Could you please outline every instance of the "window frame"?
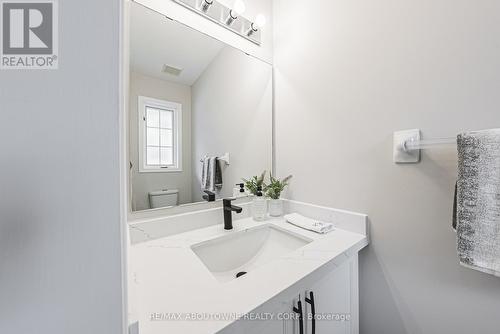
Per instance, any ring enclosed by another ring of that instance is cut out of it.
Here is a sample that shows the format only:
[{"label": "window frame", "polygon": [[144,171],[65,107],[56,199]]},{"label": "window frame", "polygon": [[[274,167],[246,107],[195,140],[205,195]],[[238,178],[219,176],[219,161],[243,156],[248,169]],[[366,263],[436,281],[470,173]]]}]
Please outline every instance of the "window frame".
[{"label": "window frame", "polygon": [[[182,172],[182,104],[174,102],[143,96],[138,96],[138,129],[139,171],[141,173],[159,173]],[[147,125],[146,120],[146,110],[148,107],[163,110],[168,110],[173,111],[173,121],[172,125],[173,137],[173,146],[172,144],[174,162],[173,166],[147,166],[147,139],[146,137],[147,133],[146,129]]]}]

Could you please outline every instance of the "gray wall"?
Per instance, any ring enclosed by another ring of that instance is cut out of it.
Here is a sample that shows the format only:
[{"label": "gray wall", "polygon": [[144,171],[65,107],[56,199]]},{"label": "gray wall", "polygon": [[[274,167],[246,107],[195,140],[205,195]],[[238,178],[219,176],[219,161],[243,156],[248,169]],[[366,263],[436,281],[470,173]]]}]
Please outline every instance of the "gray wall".
[{"label": "gray wall", "polygon": [[460,131],[500,126],[500,1],[443,0],[353,1],[324,0],[304,1],[275,0],[275,53],[276,75],[277,159],[278,175],[295,175],[288,196],[295,199],[363,212],[370,216],[372,244],[360,257],[361,334],[443,333],[499,333],[500,279],[489,275],[461,267],[457,262],[455,236],[451,228],[452,199],[456,170],[456,154],[454,148],[425,151],[421,164],[404,166],[392,164],[392,132],[400,129],[421,128],[426,138],[454,136]]},{"label": "gray wall", "polygon": [[59,39],[60,50],[59,71],[0,71],[0,333],[116,334],[122,331],[122,306],[119,157],[119,1],[87,0],[84,4],[80,1],[59,1],[60,20]]},{"label": "gray wall", "polygon": [[[149,200],[148,196],[149,192],[165,189],[179,189],[179,204],[190,203],[192,198],[191,191],[191,176],[192,172],[191,163],[191,87],[184,85],[158,79],[135,72],[131,72],[130,83],[129,122],[130,126],[129,131],[129,150],[130,159],[133,164],[131,172],[132,210],[142,210],[149,209]],[[178,103],[182,104],[182,172],[144,173],[139,173],[138,120],[138,96],[144,96]]]},{"label": "gray wall", "polygon": [[272,163],[272,66],[231,47],[225,47],[206,69],[192,87],[192,131],[193,151],[192,155],[193,163],[193,201],[201,201],[201,174],[202,166],[199,160],[207,154],[211,156],[220,156],[226,153],[230,153],[230,166],[221,165],[223,169],[223,187],[220,193],[220,197],[232,196],[234,185],[240,182],[243,177],[248,178],[265,170],[270,170]]}]

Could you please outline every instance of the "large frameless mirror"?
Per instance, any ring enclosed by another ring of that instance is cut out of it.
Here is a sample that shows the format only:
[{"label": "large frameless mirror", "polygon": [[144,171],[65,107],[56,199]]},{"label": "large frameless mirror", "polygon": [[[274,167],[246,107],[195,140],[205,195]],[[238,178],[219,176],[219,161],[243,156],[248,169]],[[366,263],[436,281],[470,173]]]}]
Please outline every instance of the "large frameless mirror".
[{"label": "large frameless mirror", "polygon": [[238,194],[238,184],[244,178],[259,174],[265,170],[272,170],[272,66],[224,43],[175,21],[136,3],[132,3],[130,22],[130,53],[129,120],[130,198],[132,211],[151,210],[216,200]]}]

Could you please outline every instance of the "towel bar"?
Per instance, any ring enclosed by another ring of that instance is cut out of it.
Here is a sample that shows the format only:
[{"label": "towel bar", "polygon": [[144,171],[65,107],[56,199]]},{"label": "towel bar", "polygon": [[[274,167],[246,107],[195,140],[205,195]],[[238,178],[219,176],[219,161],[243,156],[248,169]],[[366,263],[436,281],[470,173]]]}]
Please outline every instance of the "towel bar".
[{"label": "towel bar", "polygon": [[[221,161],[225,162],[225,165],[228,166],[230,165],[230,154],[226,152],[222,157],[218,157],[218,160]],[[200,162],[202,162],[205,160],[201,159],[200,158]]]},{"label": "towel bar", "polygon": [[418,163],[420,160],[420,150],[434,148],[449,145],[456,145],[458,139],[454,138],[421,139],[420,129],[412,129],[408,130],[398,131],[394,133],[393,146],[393,161],[396,163]]},{"label": "towel bar", "polygon": [[456,145],[457,143],[457,139],[455,138],[439,138],[437,139],[419,140],[415,140],[411,139],[404,142],[403,146],[406,151],[418,150],[423,149],[428,149],[446,145]]}]

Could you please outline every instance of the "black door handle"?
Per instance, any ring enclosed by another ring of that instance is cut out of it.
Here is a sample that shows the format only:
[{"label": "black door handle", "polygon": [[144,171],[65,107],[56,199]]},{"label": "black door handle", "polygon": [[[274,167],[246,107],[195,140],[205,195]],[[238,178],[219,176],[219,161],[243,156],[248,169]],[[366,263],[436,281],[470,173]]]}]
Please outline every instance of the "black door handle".
[{"label": "black door handle", "polygon": [[315,306],[314,295],[312,291],[310,291],[309,294],[309,299],[306,295],[305,301],[310,305],[312,317],[311,322],[312,326],[312,334],[315,334],[315,323],[316,319]]},{"label": "black door handle", "polygon": [[304,324],[303,317],[302,304],[300,300],[300,296],[299,295],[299,300],[297,303],[297,307],[294,306],[293,308],[293,312],[297,313],[299,316],[299,334],[304,334]]}]

